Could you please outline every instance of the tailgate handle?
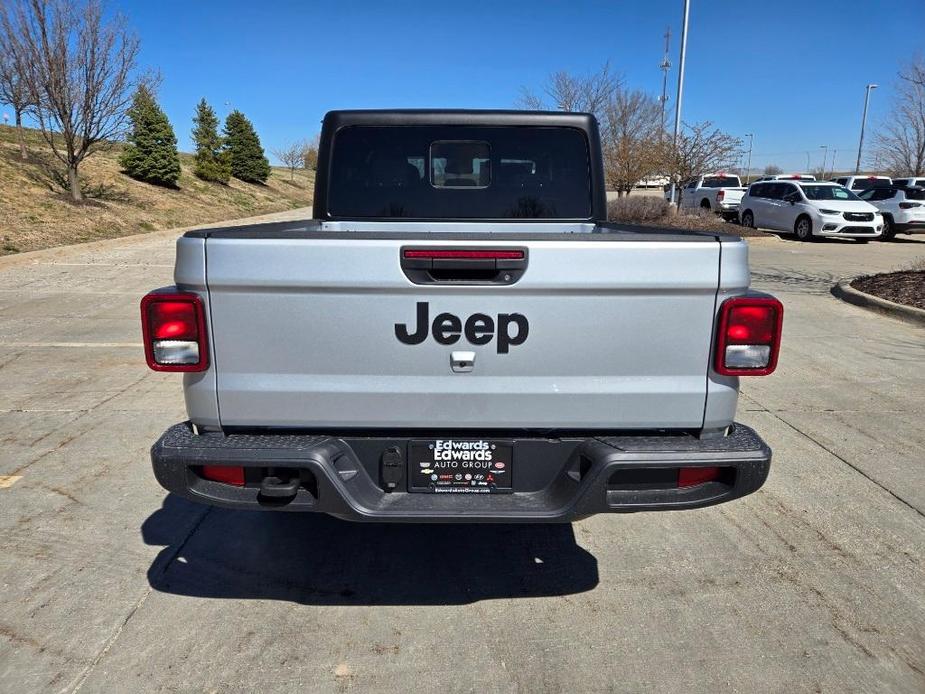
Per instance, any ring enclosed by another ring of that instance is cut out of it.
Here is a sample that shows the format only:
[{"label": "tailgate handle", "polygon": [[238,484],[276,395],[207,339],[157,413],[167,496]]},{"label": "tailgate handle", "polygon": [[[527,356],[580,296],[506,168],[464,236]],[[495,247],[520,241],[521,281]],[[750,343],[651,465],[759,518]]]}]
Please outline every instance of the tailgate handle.
[{"label": "tailgate handle", "polygon": [[526,270],[528,258],[526,248],[477,248],[443,247],[413,248],[401,248],[401,266],[404,273],[414,284],[508,285],[517,282]]}]

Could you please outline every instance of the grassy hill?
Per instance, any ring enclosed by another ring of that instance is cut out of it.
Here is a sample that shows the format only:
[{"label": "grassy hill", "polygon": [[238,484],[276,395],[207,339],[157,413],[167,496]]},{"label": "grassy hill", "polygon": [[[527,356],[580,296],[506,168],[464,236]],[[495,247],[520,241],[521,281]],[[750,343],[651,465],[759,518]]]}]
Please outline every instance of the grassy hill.
[{"label": "grassy hill", "polygon": [[193,156],[181,153],[182,173],[178,190],[159,187],[136,181],[121,173],[118,160],[122,147],[117,145],[89,156],[81,166],[81,181],[91,197],[82,205],[73,205],[54,183],[43,160],[52,163],[50,153],[37,131],[26,131],[31,160],[25,162],[20,159],[15,130],[10,126],[0,125],[0,255],[165,229],[220,221],[302,207],[312,204],[314,172],[297,171],[293,182],[287,169],[274,168],[267,185],[248,184],[234,179],[227,186],[201,181],[192,174]]}]

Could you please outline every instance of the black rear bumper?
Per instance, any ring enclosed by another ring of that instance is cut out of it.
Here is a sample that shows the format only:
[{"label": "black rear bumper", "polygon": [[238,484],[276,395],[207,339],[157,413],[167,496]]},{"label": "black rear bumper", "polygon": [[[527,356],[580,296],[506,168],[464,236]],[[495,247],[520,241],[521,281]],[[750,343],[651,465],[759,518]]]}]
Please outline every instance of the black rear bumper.
[{"label": "black rear bumper", "polygon": [[[751,428],[735,423],[729,435],[702,439],[688,434],[640,435],[547,438],[541,437],[513,437],[516,471],[511,494],[427,494],[407,492],[407,471],[394,491],[385,491],[380,460],[387,449],[406,451],[410,437],[364,436],[341,437],[309,434],[195,434],[187,422],[170,427],[151,449],[152,463],[157,480],[167,490],[194,501],[228,508],[323,512],[346,519],[364,521],[427,522],[566,522],[597,513],[692,509],[722,503],[752,493],[761,487],[768,475],[772,451]],[[203,465],[244,466],[248,482],[242,487],[205,479],[201,473]],[[719,466],[720,478],[687,487],[677,486],[677,469]],[[284,475],[299,487],[287,498],[269,497],[261,491],[261,478]]]}]

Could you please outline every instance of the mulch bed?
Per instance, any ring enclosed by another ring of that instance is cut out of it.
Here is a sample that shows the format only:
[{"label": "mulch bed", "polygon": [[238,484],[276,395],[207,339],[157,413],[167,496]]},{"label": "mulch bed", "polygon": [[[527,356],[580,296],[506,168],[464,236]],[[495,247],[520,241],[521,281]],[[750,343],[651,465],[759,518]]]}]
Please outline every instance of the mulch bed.
[{"label": "mulch bed", "polygon": [[925,309],[925,270],[910,270],[887,273],[858,278],[850,284],[855,289],[900,304]]}]

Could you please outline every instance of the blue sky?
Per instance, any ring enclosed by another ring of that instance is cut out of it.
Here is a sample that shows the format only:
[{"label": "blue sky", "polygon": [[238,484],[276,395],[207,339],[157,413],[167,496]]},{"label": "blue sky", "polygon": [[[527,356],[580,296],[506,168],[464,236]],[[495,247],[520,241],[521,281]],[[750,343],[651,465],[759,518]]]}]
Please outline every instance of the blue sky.
[{"label": "blue sky", "polygon": [[[522,85],[539,87],[549,73],[560,69],[587,74],[608,61],[630,86],[660,93],[663,32],[672,26],[671,60],[677,66],[681,0],[535,2],[320,2],[176,0],[112,2],[126,14],[142,39],[141,63],[162,71],[161,102],[175,126],[182,150],[190,150],[191,119],[196,102],[204,95],[223,117],[231,107],[239,108],[254,122],[267,150],[316,133],[324,112],[337,108],[429,107],[507,108],[514,105]],[[837,167],[853,167],[866,82],[882,85],[873,95],[870,119],[873,128],[886,117],[897,69],[918,50],[925,53],[925,1],[889,2],[856,1],[771,3],[736,0],[692,0],[683,118],[689,121],[711,120],[732,134],[755,133],[753,168],[773,162],[789,170],[805,170],[807,150],[813,167],[821,165],[823,144],[838,150]],[[672,68],[669,106],[673,108],[677,73]]]}]

